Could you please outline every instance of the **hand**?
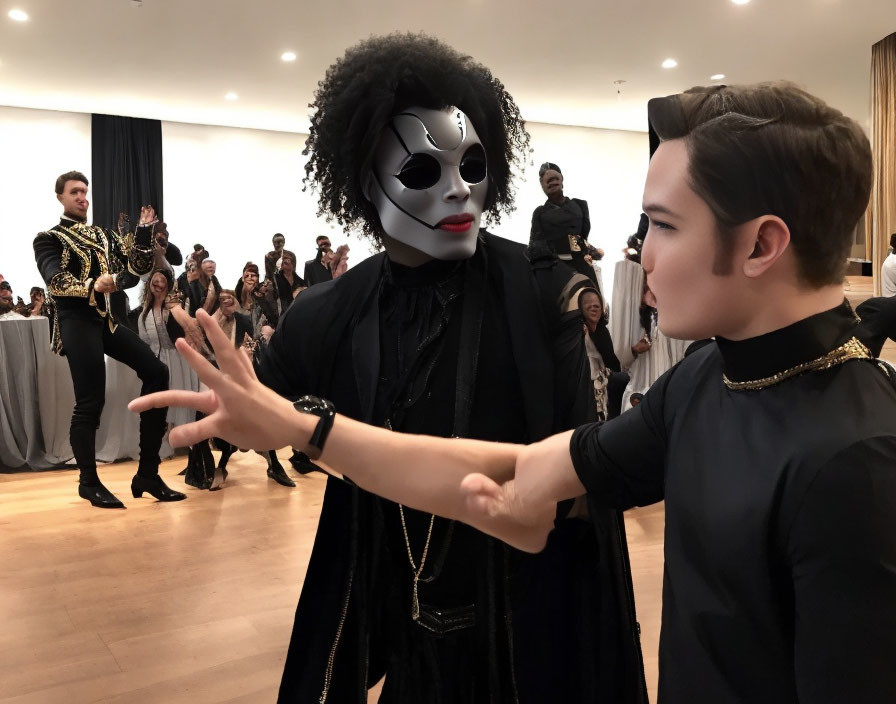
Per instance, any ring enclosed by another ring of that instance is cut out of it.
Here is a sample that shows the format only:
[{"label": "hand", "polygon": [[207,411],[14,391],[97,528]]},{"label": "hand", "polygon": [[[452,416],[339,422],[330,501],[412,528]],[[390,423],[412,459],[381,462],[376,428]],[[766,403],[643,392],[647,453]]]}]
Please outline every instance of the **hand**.
[{"label": "hand", "polygon": [[632,353],[636,356],[646,352],[651,348],[652,344],[648,338],[642,337],[631,349]]},{"label": "hand", "polygon": [[193,349],[201,353],[205,350],[205,338],[196,320],[189,315],[181,306],[175,306],[170,309],[171,314],[184,331],[184,335],[188,345]]},{"label": "hand", "polygon": [[115,291],[117,287],[113,276],[109,274],[105,274],[96,279],[94,286],[94,291],[98,293],[111,293]]},{"label": "hand", "polygon": [[586,254],[584,257],[585,262],[589,265],[592,265],[593,261],[591,255]]},{"label": "hand", "polygon": [[157,221],[156,214],[152,206],[142,206],[141,209],[141,214],[139,224],[142,225],[150,224]]},{"label": "hand", "polygon": [[271,340],[270,339],[274,332],[274,328],[268,325],[264,325],[261,329],[262,336],[267,340]]},{"label": "hand", "polygon": [[235,349],[220,327],[206,311],[198,311],[197,320],[215,350],[219,370],[182,340],[177,340],[176,347],[209,390],[197,392],[171,390],[140,397],[129,403],[129,409],[134,412],[170,406],[191,408],[207,415],[202,420],[173,428],[169,439],[173,446],[193,445],[204,439],[218,436],[233,445],[261,450],[279,449],[286,446],[305,447],[318,421],[317,417],[296,412],[291,403],[258,381],[247,353],[242,349]]},{"label": "hand", "polygon": [[[557,451],[568,453],[568,434],[554,437],[542,442],[527,446],[522,449],[515,466],[515,478],[500,484],[482,474],[469,474],[462,480],[461,489],[466,496],[466,514],[461,518],[464,522],[521,550],[536,552],[544,548],[549,533],[553,529],[557,506],[556,501],[547,497],[542,490],[549,481],[543,474],[546,468],[557,469]],[[579,484],[577,494],[585,490]],[[569,469],[574,480],[575,476],[574,470]]]}]

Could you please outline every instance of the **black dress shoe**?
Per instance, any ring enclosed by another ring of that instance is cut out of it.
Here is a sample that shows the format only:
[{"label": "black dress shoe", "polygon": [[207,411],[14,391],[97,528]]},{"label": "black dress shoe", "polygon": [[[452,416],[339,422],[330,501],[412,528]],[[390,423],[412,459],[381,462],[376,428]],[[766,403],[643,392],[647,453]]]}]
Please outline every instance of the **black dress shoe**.
[{"label": "black dress shoe", "polygon": [[80,497],[87,500],[95,507],[122,509],[126,508],[124,504],[107,489],[104,485],[100,484],[93,486],[88,486],[79,484],[78,492]]},{"label": "black dress shoe", "polygon": [[267,476],[284,486],[291,487],[295,487],[296,485],[294,481],[286,474],[282,466],[278,462],[278,464],[271,466],[267,469]]},{"label": "black dress shoe", "polygon": [[148,493],[161,502],[179,501],[185,499],[186,495],[180,492],[170,489],[162,480],[160,476],[156,475],[151,478],[146,478],[138,474],[133,477],[131,485],[132,495],[136,498],[141,498],[144,492]]},{"label": "black dress shoe", "polygon": [[290,462],[293,469],[303,475],[316,471],[327,473],[321,467],[312,462],[306,454],[295,450],[290,458]]}]

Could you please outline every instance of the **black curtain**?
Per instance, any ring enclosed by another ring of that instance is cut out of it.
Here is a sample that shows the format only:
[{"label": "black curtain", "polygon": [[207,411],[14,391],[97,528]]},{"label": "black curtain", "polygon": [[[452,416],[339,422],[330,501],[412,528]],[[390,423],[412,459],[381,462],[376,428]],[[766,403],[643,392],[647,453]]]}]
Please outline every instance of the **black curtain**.
[{"label": "black curtain", "polygon": [[92,114],[92,163],[91,186],[94,224],[109,228],[116,228],[120,211],[129,214],[132,230],[139,221],[141,206],[152,205],[161,221],[163,213],[162,148],[161,121],[97,114]]}]

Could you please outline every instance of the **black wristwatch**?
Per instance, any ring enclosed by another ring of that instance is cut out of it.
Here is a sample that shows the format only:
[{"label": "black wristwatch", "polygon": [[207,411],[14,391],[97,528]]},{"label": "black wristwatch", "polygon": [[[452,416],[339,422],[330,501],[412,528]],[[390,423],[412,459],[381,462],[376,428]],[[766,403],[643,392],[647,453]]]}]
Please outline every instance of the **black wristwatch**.
[{"label": "black wristwatch", "polygon": [[328,435],[334,423],[336,413],[334,405],[330,401],[310,395],[305,395],[293,403],[294,408],[301,413],[316,415],[319,419],[317,425],[310,438],[304,453],[313,460],[319,458],[323,450]]}]

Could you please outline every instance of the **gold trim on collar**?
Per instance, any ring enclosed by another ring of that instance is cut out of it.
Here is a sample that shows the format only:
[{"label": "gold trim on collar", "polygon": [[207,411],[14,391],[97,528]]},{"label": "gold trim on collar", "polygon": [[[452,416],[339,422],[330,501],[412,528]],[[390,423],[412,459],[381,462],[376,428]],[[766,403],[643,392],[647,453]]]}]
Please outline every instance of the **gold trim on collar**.
[{"label": "gold trim on collar", "polygon": [[816,359],[806,362],[773,375],[760,379],[735,382],[731,380],[723,373],[723,381],[728,389],[736,391],[751,390],[759,390],[773,386],[787,379],[807,372],[824,370],[832,368],[852,359],[872,359],[873,357],[867,347],[854,337],[841,346]]}]

